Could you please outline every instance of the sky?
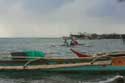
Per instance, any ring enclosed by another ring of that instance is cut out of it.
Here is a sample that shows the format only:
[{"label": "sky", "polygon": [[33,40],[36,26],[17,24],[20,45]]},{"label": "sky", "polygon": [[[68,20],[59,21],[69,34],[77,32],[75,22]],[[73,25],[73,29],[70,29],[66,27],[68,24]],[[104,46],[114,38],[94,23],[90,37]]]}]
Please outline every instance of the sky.
[{"label": "sky", "polygon": [[125,10],[124,12],[125,6],[125,1],[120,2],[117,0],[0,0],[0,37],[59,37],[71,34],[71,33],[75,34],[79,32],[97,33],[101,34],[102,33],[125,33]]}]

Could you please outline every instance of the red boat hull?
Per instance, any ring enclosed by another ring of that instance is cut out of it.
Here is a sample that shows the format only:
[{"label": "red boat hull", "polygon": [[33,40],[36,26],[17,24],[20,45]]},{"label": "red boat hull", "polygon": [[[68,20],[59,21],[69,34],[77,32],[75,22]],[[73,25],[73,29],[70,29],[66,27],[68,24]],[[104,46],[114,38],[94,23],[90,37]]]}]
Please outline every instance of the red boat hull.
[{"label": "red boat hull", "polygon": [[84,54],[83,54],[72,49],[69,49],[79,57],[92,57],[90,55]]}]

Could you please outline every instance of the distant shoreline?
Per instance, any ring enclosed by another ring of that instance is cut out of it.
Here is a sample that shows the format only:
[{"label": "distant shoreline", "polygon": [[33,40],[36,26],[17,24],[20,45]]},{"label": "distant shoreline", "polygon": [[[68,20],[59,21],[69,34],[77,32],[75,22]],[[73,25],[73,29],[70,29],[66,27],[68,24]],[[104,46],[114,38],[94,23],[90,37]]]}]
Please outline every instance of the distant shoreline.
[{"label": "distant shoreline", "polygon": [[90,34],[85,33],[81,33],[79,34],[70,34],[69,38],[74,37],[76,37],[78,39],[125,39],[125,34],[118,34],[114,33],[110,34],[98,34],[94,33]]},{"label": "distant shoreline", "polygon": [[[78,39],[125,39],[125,34],[109,33],[111,34],[104,34],[90,33],[80,33],[76,34],[70,34],[69,36],[65,36],[66,37],[69,39],[72,39],[70,38],[74,37]],[[12,39],[17,38],[15,39],[21,38],[25,38],[23,39],[28,38],[35,38],[48,39],[58,39],[63,37],[63,36],[55,37],[44,37],[40,36],[42,37],[0,37],[0,38],[5,39],[3,38],[7,39],[6,38],[8,39],[11,38],[9,39],[14,38]]]}]

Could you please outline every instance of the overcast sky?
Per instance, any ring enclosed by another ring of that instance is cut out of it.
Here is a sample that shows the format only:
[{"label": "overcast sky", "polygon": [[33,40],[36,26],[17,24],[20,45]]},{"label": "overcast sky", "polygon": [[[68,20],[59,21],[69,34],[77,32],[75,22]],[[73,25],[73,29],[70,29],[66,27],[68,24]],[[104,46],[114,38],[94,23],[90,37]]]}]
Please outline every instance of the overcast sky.
[{"label": "overcast sky", "polygon": [[70,34],[71,33],[85,32],[92,33],[125,33],[125,2],[118,2],[118,0],[0,0],[0,37],[57,37]]}]

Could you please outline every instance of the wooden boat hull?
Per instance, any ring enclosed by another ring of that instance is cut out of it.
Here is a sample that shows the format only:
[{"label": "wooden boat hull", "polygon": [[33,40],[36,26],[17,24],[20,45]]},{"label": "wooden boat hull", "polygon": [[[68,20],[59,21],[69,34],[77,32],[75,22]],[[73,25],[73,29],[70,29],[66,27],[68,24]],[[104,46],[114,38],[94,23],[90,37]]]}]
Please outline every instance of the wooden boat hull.
[{"label": "wooden boat hull", "polygon": [[[118,52],[112,52],[106,53],[94,54],[99,56],[106,55],[104,56],[114,57],[125,56],[125,51],[122,51]],[[93,57],[93,55],[90,55],[84,54],[72,49],[70,49],[72,52],[80,58]]]}]

